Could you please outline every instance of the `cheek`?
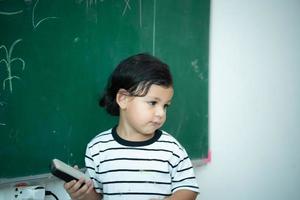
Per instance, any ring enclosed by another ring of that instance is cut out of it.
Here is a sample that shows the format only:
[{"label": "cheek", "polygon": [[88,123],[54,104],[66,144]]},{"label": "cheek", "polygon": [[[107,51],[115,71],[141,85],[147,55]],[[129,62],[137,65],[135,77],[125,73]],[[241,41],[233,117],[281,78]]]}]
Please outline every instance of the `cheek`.
[{"label": "cheek", "polygon": [[165,123],[167,116],[166,118],[166,114],[165,114],[162,120],[164,124],[164,121]]},{"label": "cheek", "polygon": [[147,109],[148,108],[144,106],[146,105],[140,104],[135,104],[135,105],[130,107],[130,116],[131,120],[133,120],[137,122],[142,122],[140,121],[146,120],[151,117],[151,112]]}]

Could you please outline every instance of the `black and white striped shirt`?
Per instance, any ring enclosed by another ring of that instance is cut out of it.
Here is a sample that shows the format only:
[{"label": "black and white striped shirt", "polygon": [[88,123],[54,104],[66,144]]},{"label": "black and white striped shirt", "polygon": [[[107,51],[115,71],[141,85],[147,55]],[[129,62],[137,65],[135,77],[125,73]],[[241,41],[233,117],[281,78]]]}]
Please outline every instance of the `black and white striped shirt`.
[{"label": "black and white striped shirt", "polygon": [[86,150],[85,161],[88,174],[93,181],[95,189],[98,193],[102,193],[104,200],[119,200],[123,199],[146,200],[153,198],[160,199],[169,196],[176,191],[181,189],[185,189],[198,192],[198,188],[191,162],[185,150],[173,136],[163,131],[157,130],[153,138],[149,140],[141,142],[135,142],[127,141],[119,137],[115,128],[109,130],[102,132],[89,142]]}]

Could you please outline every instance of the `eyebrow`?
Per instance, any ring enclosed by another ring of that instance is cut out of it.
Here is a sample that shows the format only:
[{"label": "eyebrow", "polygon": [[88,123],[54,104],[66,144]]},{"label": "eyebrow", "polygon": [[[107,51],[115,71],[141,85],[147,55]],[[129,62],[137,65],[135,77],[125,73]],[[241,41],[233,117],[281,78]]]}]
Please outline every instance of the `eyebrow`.
[{"label": "eyebrow", "polygon": [[[148,97],[158,101],[162,101],[159,97],[155,97],[149,96]],[[171,104],[171,98],[168,102],[167,100],[167,104]]]}]

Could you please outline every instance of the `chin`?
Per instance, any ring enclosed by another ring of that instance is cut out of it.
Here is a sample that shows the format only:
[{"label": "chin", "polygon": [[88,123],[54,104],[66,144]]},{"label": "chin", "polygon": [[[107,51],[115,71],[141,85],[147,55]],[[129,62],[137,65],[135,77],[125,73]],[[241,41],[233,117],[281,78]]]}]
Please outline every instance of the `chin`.
[{"label": "chin", "polygon": [[157,127],[150,129],[144,132],[145,135],[153,135],[157,129],[160,129]]}]

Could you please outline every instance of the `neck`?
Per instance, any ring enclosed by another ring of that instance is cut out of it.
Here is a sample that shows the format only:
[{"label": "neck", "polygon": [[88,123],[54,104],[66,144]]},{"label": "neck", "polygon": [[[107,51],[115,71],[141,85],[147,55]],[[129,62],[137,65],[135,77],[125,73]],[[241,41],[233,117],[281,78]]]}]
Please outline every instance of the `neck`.
[{"label": "neck", "polygon": [[138,132],[138,131],[131,127],[125,124],[119,123],[116,130],[118,135],[123,139],[126,140],[131,141],[135,141],[137,142],[142,141],[146,141],[150,139],[154,136],[155,133],[151,134],[143,134]]}]

